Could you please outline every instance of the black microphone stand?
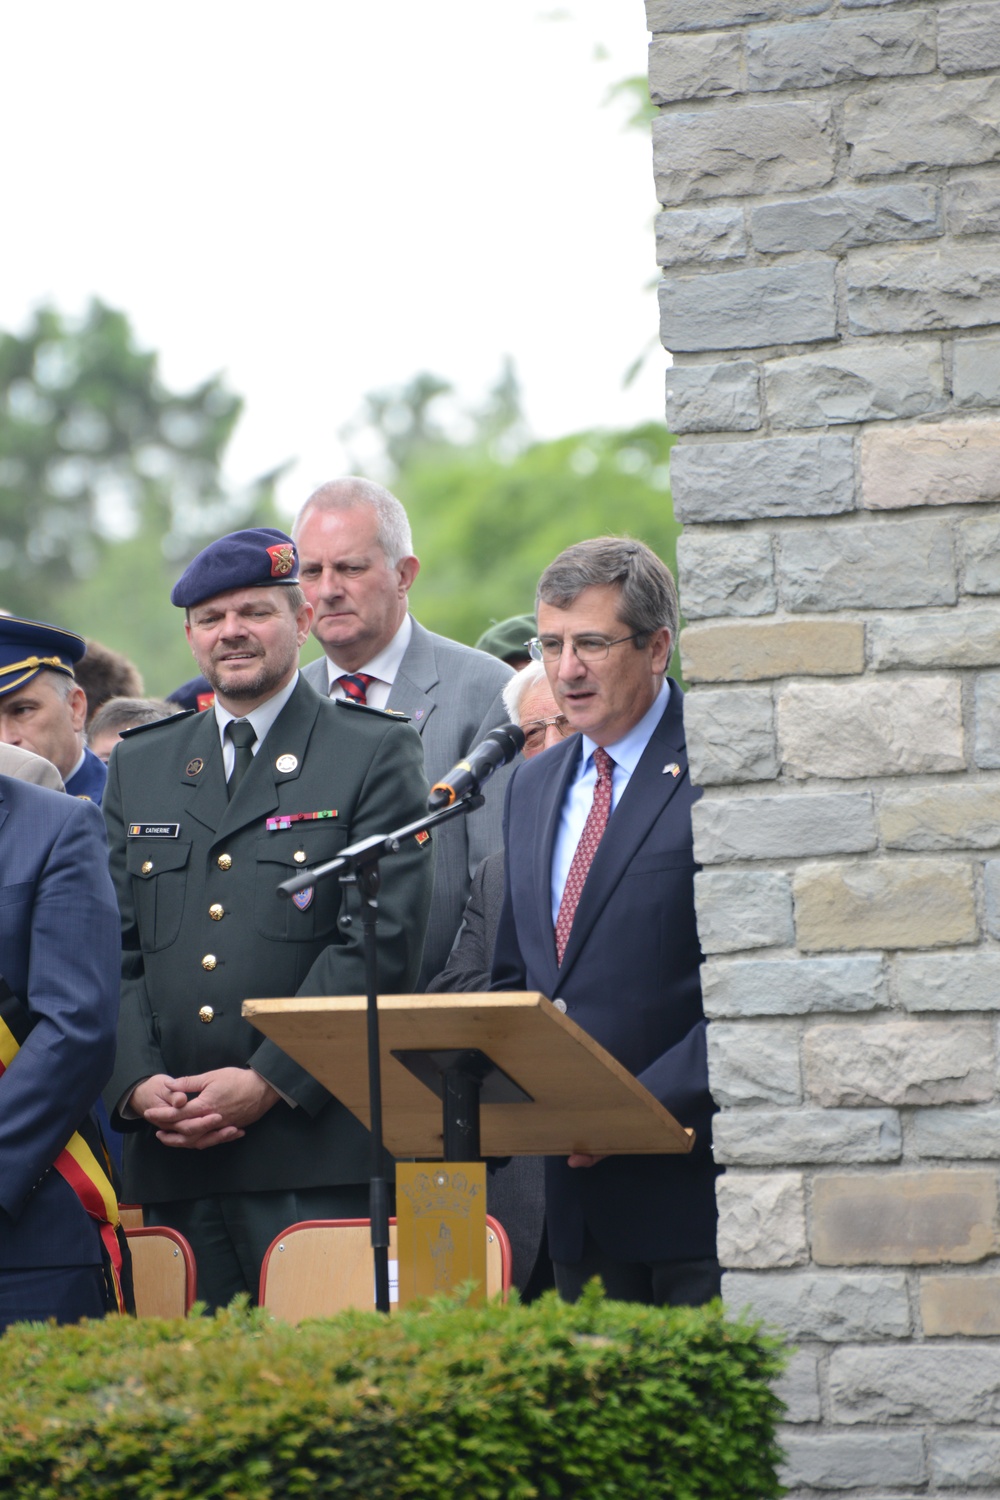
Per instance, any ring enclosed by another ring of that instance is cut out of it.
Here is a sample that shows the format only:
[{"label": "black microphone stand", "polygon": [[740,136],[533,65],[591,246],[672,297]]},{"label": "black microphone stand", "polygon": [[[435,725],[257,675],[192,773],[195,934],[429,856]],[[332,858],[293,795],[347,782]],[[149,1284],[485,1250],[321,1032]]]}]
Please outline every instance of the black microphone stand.
[{"label": "black microphone stand", "polygon": [[[485,798],[478,792],[424,816],[387,835],[374,835],[345,849],[337,858],[291,877],[276,888],[285,898],[335,873],[343,886],[356,885],[360,896],[367,1003],[367,1038],[371,1142],[370,1217],[375,1276],[375,1303],[377,1311],[390,1312],[388,1256],[389,1240],[389,1191],[383,1172],[384,1157],[377,982],[377,953],[376,930],[381,879],[380,862],[383,857],[399,852],[405,842],[456,816],[468,814],[482,806]],[[346,914],[339,918],[342,926],[350,925],[351,917]]]}]

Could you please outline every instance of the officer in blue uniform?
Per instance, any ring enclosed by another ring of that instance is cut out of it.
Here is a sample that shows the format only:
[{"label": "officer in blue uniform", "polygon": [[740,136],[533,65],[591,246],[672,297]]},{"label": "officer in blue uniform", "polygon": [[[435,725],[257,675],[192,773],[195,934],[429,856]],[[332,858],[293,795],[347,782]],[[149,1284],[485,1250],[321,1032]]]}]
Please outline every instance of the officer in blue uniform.
[{"label": "officer in blue uniform", "polygon": [[47,623],[14,617],[0,617],[0,741],[37,753],[56,766],[70,795],[101,803],[107,774],[104,764],[85,744],[87,696],[74,679],[74,666],[87,652],[83,637]]}]

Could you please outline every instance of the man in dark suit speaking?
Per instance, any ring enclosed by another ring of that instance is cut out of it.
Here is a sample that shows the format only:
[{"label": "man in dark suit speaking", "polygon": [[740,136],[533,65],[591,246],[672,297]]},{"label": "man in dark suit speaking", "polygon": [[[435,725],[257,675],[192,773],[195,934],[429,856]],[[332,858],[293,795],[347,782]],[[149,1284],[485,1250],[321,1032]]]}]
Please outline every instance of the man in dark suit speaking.
[{"label": "man in dark suit speaking", "polygon": [[575,1300],[587,1280],[598,1274],[612,1297],[660,1305],[702,1303],[719,1293],[709,1089],[693,896],[692,801],[685,749],[681,690],[665,678],[679,619],[676,592],[669,570],[645,545],[630,539],[599,538],[567,548],[542,574],[537,595],[538,636],[532,654],[543,661],[557,705],[577,733],[515,771],[510,781],[505,814],[505,895],[494,954],[493,989],[538,991],[565,1002],[567,1014],[606,1048],[698,1137],[692,1155],[596,1157],[573,1152],[546,1161],[546,1217],[557,1287],[566,1300]]}]

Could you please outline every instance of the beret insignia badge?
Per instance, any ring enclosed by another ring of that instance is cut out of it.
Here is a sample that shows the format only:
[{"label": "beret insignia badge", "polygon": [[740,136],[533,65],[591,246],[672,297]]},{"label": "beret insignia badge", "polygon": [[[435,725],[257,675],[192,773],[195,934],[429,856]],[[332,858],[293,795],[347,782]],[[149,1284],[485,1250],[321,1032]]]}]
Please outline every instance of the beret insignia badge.
[{"label": "beret insignia badge", "polygon": [[271,577],[284,577],[291,573],[295,565],[295,554],[294,547],[287,543],[281,543],[267,548],[266,550],[271,559]]}]

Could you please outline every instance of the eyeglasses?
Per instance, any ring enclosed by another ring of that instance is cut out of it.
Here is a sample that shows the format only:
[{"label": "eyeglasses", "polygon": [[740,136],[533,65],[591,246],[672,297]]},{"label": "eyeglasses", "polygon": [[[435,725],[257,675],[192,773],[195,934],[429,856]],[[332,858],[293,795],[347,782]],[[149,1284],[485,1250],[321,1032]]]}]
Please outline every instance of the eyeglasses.
[{"label": "eyeglasses", "polygon": [[[582,635],[571,640],[571,650],[581,662],[595,662],[607,658],[611,647],[619,644],[644,638],[645,633],[638,633],[611,641],[600,635]],[[531,657],[535,661],[556,661],[562,656],[565,644],[562,639],[555,637],[536,637],[526,643]]]},{"label": "eyeglasses", "polygon": [[561,737],[564,737],[572,731],[568,718],[563,713],[546,718],[530,721],[522,726],[524,734],[524,749],[533,749],[542,744],[549,726],[554,726]]}]

